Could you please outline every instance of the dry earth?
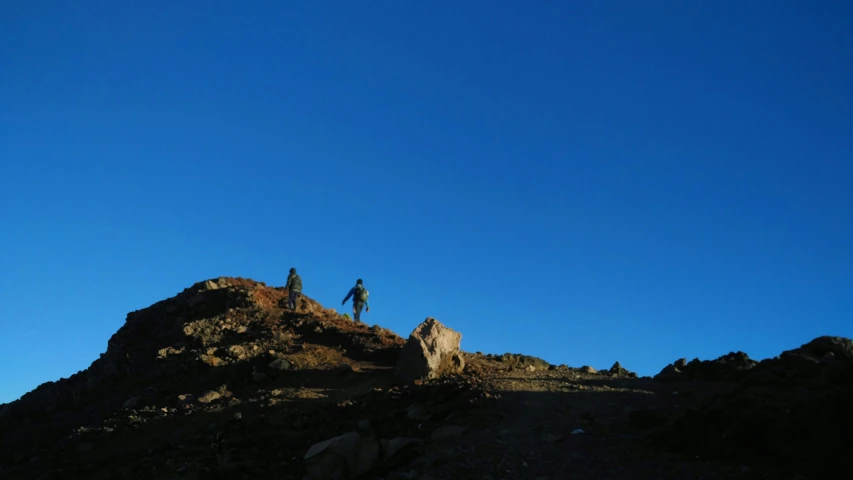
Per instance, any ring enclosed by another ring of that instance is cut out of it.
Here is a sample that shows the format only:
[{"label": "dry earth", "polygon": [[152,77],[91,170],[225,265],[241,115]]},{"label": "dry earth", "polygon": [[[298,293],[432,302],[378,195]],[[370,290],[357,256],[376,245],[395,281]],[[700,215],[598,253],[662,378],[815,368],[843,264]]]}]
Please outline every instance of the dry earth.
[{"label": "dry earth", "polygon": [[172,298],[128,315],[127,323],[110,339],[108,350],[86,370],[66,379],[44,384],[18,401],[0,407],[0,479],[305,479],[307,451],[314,444],[352,431],[360,438],[383,446],[360,479],[824,479],[847,478],[852,464],[846,452],[853,443],[853,341],[826,336],[760,364],[737,352],[711,362],[680,362],[666,367],[657,378],[639,378],[618,366],[607,372],[553,365],[531,356],[466,353],[463,373],[411,384],[401,382],[394,370],[404,339],[381,327],[356,324],[304,297],[296,314],[283,310],[285,292],[248,279],[220,278],[198,283]]}]

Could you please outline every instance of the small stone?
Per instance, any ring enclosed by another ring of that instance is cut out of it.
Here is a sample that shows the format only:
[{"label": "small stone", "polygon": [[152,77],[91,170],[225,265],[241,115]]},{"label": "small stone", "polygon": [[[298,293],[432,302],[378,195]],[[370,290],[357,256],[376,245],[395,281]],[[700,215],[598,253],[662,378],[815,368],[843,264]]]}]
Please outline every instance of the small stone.
[{"label": "small stone", "polygon": [[590,366],[585,366],[587,365],[583,366],[580,369],[582,373],[591,374],[596,374],[597,372],[597,370]]},{"label": "small stone", "polygon": [[231,417],[235,420],[238,420],[236,421],[242,420],[242,414],[241,412],[237,412]]},{"label": "small stone", "polygon": [[536,371],[536,367],[533,365],[528,365],[525,370],[529,372],[534,372]]},{"label": "small stone", "polygon": [[212,402],[221,398],[222,395],[218,392],[213,390],[210,390],[202,394],[198,399],[197,399],[199,403],[207,404]]},{"label": "small stone", "polygon": [[291,363],[285,359],[281,358],[273,361],[269,363],[268,368],[275,370],[282,371],[291,369]]},{"label": "small stone", "polygon": [[131,409],[136,408],[137,405],[140,399],[139,397],[131,397],[124,402],[123,407],[125,409]]},{"label": "small stone", "polygon": [[234,358],[232,359],[238,360],[246,358],[247,354],[245,348],[241,345],[231,345],[227,350],[229,357]]},{"label": "small stone", "polygon": [[238,334],[242,334],[247,332],[248,330],[249,329],[245,326],[240,326],[235,330]]},{"label": "small stone", "polygon": [[687,366],[687,362],[686,358],[681,358],[674,362],[675,367],[681,369]]}]

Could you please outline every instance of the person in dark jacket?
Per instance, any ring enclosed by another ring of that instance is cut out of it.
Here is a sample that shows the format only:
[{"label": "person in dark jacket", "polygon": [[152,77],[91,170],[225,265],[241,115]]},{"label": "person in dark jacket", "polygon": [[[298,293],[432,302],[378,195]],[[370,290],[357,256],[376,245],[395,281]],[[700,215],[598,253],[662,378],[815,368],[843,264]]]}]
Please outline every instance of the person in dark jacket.
[{"label": "person in dark jacket", "polygon": [[288,299],[288,306],[291,311],[296,311],[296,303],[300,295],[301,295],[302,285],[301,277],[297,274],[295,268],[291,268],[290,271],[285,289],[289,292]]},{"label": "person in dark jacket", "polygon": [[363,285],[362,279],[358,279],[355,286],[350,290],[345,298],[342,302],[343,306],[352,295],[353,301],[353,314],[355,322],[360,322],[360,316],[362,308],[366,307],[366,312],[370,311],[368,299],[369,292],[367,290]]}]

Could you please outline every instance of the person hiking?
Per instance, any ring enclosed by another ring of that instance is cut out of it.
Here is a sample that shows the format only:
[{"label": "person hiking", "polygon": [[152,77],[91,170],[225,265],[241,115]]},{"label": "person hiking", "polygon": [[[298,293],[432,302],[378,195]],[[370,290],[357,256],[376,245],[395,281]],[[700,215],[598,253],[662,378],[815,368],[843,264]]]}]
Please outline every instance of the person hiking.
[{"label": "person hiking", "polygon": [[366,307],[366,312],[370,311],[368,299],[369,293],[363,285],[362,279],[358,279],[355,286],[350,291],[342,302],[343,306],[352,295],[353,299],[353,312],[355,322],[360,322],[360,315],[363,307]]},{"label": "person hiking", "polygon": [[301,277],[297,274],[295,268],[291,268],[290,271],[285,288],[288,292],[288,306],[291,311],[296,311],[296,303],[300,295],[301,295],[302,285]]}]

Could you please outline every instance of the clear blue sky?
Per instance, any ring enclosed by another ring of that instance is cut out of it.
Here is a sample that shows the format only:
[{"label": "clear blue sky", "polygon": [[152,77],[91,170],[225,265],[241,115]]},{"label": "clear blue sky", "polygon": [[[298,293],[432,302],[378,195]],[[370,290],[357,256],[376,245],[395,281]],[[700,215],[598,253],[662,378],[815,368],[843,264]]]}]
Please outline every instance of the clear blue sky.
[{"label": "clear blue sky", "polygon": [[796,1],[517,2],[493,1],[222,2],[8,1],[0,3],[0,324],[2,328],[0,402],[13,400],[43,382],[69,376],[97,359],[128,313],[167,298],[198,281],[217,276],[242,276],[281,286],[291,265],[299,268],[307,294],[336,309],[357,277],[365,278],[373,309],[365,318],[404,335],[429,315],[462,332],[466,351],[533,353],[555,363],[609,368],[615,360],[642,374],[652,374],[679,357],[708,359],[739,349],[763,359],[824,334],[853,335],[853,3]]}]

